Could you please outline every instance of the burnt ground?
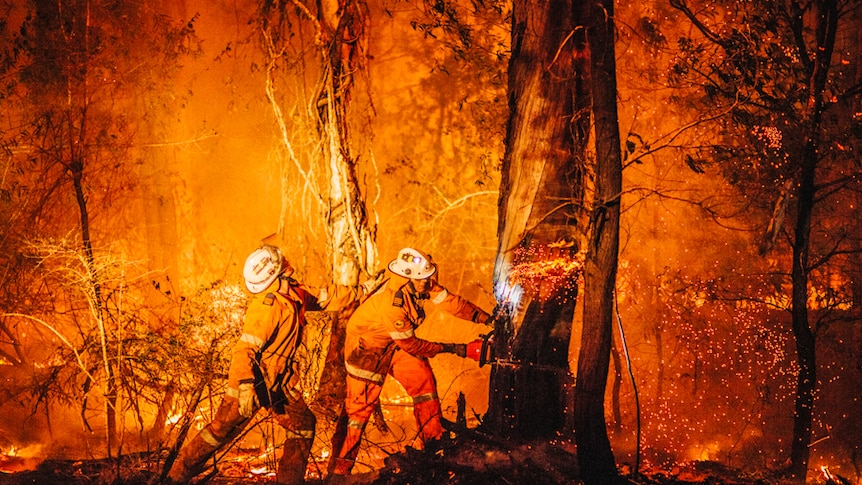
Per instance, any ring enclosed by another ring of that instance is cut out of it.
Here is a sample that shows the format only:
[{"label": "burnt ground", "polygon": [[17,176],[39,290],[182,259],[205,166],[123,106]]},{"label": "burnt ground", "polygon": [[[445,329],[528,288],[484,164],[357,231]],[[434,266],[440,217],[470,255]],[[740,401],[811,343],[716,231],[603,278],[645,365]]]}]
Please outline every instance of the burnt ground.
[{"label": "burnt ground", "polygon": [[[580,483],[576,455],[560,446],[543,443],[513,445],[484,438],[479,435],[462,435],[445,439],[422,451],[410,448],[386,458],[384,467],[372,473],[351,475],[350,485],[439,485],[446,484],[469,485],[576,485]],[[156,454],[138,454],[112,460],[90,460],[78,461],[46,460],[33,470],[0,473],[0,485],[156,485],[159,479],[163,456]],[[637,475],[623,470],[620,485],[671,485],[694,484],[760,485],[790,485],[791,481],[775,472],[745,473],[711,462],[694,462],[668,470],[652,470]],[[251,485],[274,483],[274,478],[257,476],[234,465],[222,467],[215,476],[200,478],[195,482],[216,485]],[[840,477],[830,481],[824,478],[809,483],[833,485],[851,485],[850,480],[842,481]],[[14,470],[15,463],[10,462],[0,462],[0,470]],[[326,482],[310,480],[309,484]]]}]

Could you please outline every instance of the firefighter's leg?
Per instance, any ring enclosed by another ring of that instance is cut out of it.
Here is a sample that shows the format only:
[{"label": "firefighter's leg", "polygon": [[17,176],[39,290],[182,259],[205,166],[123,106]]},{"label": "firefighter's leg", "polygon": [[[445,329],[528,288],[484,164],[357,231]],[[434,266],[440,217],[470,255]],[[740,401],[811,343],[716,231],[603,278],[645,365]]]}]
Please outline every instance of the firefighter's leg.
[{"label": "firefighter's leg", "polygon": [[286,436],[281,457],[279,461],[276,480],[278,484],[288,485],[301,484],[305,482],[304,478],[306,471],[307,463],[315,435],[316,419],[299,393],[294,396],[290,397],[284,414],[275,414],[276,419],[285,430]]},{"label": "firefighter's leg", "polygon": [[441,422],[441,407],[437,392],[436,381],[431,366],[426,358],[419,358],[402,351],[398,351],[393,358],[390,373],[404,388],[413,399],[414,415],[418,428],[418,435],[421,443],[440,438],[444,432]]},{"label": "firefighter's leg", "polygon": [[337,462],[336,458],[343,445],[346,438],[349,420],[346,409],[342,408],[342,409],[337,420],[331,443],[331,458],[327,470],[328,474],[332,474]]},{"label": "firefighter's leg", "polygon": [[177,483],[184,483],[205,470],[208,461],[221,447],[235,439],[243,429],[248,419],[239,414],[238,400],[234,397],[226,396],[222,402],[213,421],[206,426],[203,430],[183,447],[168,476],[172,480]]},{"label": "firefighter's leg", "polygon": [[346,379],[346,395],[345,410],[347,414],[347,422],[343,440],[340,447],[332,450],[332,454],[334,463],[330,466],[330,470],[333,475],[346,475],[350,473],[355,462],[364,428],[370,417],[379,398],[382,387],[381,385],[357,379],[349,375]]}]

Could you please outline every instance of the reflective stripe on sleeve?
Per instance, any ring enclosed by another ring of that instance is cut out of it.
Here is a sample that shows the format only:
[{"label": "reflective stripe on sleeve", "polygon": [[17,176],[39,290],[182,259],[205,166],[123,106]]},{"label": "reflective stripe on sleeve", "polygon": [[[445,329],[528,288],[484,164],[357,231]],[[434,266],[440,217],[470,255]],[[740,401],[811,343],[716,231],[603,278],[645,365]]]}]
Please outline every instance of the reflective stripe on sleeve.
[{"label": "reflective stripe on sleeve", "polygon": [[328,289],[324,287],[319,289],[319,293],[318,300],[319,303],[325,302],[329,299],[328,290]]},{"label": "reflective stripe on sleeve", "polygon": [[417,396],[413,396],[413,401],[414,405],[417,404],[438,399],[437,393],[433,392],[431,393],[422,394]]},{"label": "reflective stripe on sleeve", "polygon": [[385,376],[380,374],[369,371],[353,366],[349,363],[345,363],[345,368],[347,373],[357,378],[371,381],[377,383],[382,383]]},{"label": "reflective stripe on sleeve", "polygon": [[351,428],[362,430],[364,428],[365,422],[365,421],[356,420],[352,419],[349,419],[348,422],[347,426]]},{"label": "reflective stripe on sleeve", "polygon": [[286,430],[285,435],[286,439],[307,439],[309,440],[314,438],[315,432],[314,430]]},{"label": "reflective stripe on sleeve", "polygon": [[414,333],[413,329],[409,329],[404,331],[398,332],[389,332],[389,336],[394,340],[402,340],[414,337]]},{"label": "reflective stripe on sleeve", "polygon": [[440,293],[431,300],[433,304],[439,304],[443,302],[448,295],[448,291],[444,288]]},{"label": "reflective stripe on sleeve", "polygon": [[246,333],[243,333],[239,340],[242,342],[248,343],[256,347],[256,348],[260,348],[264,345],[265,341],[258,337],[254,335]]}]

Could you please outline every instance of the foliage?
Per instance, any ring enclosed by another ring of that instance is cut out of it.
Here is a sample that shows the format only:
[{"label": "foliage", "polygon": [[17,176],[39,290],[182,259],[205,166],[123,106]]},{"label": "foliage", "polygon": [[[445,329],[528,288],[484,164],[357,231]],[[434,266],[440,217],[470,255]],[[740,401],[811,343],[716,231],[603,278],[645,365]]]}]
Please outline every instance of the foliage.
[{"label": "foliage", "polygon": [[[141,99],[159,100],[164,94],[181,58],[193,54],[196,46],[192,21],[178,26],[146,5],[105,4],[97,6],[37,1],[2,4],[8,15],[2,26],[3,111],[11,115],[4,118],[0,143],[4,150],[2,187],[3,221],[3,304],[7,310],[1,325],[9,340],[3,355],[15,372],[27,372],[33,400],[25,405],[34,412],[41,407],[48,418],[70,402],[80,407],[83,428],[105,427],[108,437],[108,454],[112,452],[116,414],[130,411],[142,429],[146,412],[139,401],[153,398],[146,392],[148,371],[136,357],[147,354],[146,326],[153,322],[142,313],[148,293],[139,276],[146,273],[122,255],[136,246],[129,239],[136,224],[133,200],[138,181],[134,159],[143,140],[138,136],[157,101],[148,104]],[[151,37],[143,38],[132,26],[146,26]]]},{"label": "foliage", "polygon": [[[238,335],[244,313],[245,293],[238,287],[217,282],[187,298],[167,299],[157,307],[142,297],[149,282],[142,277],[129,279],[135,265],[110,254],[97,258],[97,270],[101,278],[104,300],[101,314],[94,311],[96,305],[85,257],[75,243],[67,240],[45,240],[29,246],[44,286],[51,288],[54,307],[42,314],[3,314],[4,318],[16,332],[26,363],[19,366],[28,379],[4,390],[20,404],[34,412],[41,406],[47,416],[60,411],[55,406],[79,408],[86,431],[103,426],[104,406],[101,390],[106,389],[106,359],[110,359],[119,385],[118,415],[129,421],[125,429],[146,435],[176,418],[168,414],[175,395],[190,396],[198,387],[208,387],[208,396],[216,396],[223,392],[217,378],[226,376],[230,346]],[[173,318],[174,313],[179,315],[178,323]]]},{"label": "foliage", "polygon": [[[819,186],[826,188],[823,197],[837,198],[836,205],[824,200],[817,205],[828,208],[819,217],[826,220],[846,215],[834,208],[850,208],[846,202],[839,202],[850,191],[859,189],[853,173],[858,173],[854,160],[862,145],[858,130],[847,129],[847,121],[858,125],[851,112],[854,95],[860,89],[850,61],[853,55],[851,23],[842,24],[841,38],[823,93],[810,93],[810,81],[816,48],[803,18],[817,13],[792,10],[795,2],[771,1],[751,2],[731,1],[710,3],[709,7],[698,11],[697,22],[702,22],[705,34],[680,36],[677,40],[678,54],[671,67],[669,79],[672,86],[695,84],[702,87],[702,98],[696,101],[696,106],[730,110],[730,116],[720,119],[718,125],[719,139],[703,145],[701,156],[736,188],[760,219],[758,225],[765,238],[777,238],[777,232],[788,233],[778,216],[793,220],[794,208],[790,202],[789,189],[799,176],[799,159],[809,138],[810,97],[823,95],[825,103],[823,123],[818,135],[823,141],[820,153]],[[823,241],[818,260],[836,240],[830,234],[828,221],[825,226],[815,226],[814,244]],[[859,7],[849,2],[843,16],[852,19]]]}]

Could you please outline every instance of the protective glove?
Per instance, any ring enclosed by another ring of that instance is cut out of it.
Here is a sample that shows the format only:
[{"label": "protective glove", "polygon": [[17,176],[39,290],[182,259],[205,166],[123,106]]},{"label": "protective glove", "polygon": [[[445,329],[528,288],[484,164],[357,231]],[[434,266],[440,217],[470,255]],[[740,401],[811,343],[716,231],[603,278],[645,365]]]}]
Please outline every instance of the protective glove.
[{"label": "protective glove", "polygon": [[443,348],[440,353],[451,353],[463,358],[467,356],[467,344],[443,343]]},{"label": "protective glove", "polygon": [[238,389],[239,412],[241,416],[248,418],[253,416],[258,406],[256,393],[253,383],[240,383]]}]

